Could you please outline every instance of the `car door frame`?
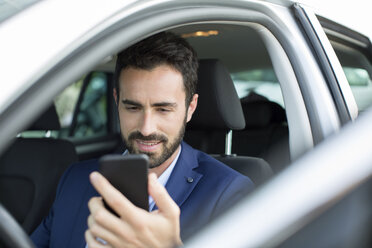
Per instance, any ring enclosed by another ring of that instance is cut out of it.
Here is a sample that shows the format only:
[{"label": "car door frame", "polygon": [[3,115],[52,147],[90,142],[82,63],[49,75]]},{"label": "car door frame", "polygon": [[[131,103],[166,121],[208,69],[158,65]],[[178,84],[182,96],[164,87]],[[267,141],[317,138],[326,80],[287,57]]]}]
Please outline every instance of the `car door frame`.
[{"label": "car door frame", "polygon": [[[5,140],[10,140],[24,125],[15,125],[11,126],[3,120],[19,120],[15,123],[26,123],[20,116],[30,116],[26,113],[40,112],[44,103],[50,104],[54,95],[81,75],[81,71],[87,71],[104,59],[107,55],[112,54],[149,35],[169,28],[196,22],[233,22],[238,24],[251,23],[258,23],[269,30],[278,41],[287,55],[301,89],[305,108],[297,106],[291,106],[295,111],[292,115],[304,116],[303,122],[311,122],[311,131],[305,131],[307,128],[292,120],[288,122],[290,129],[311,133],[309,137],[290,137],[292,147],[304,146],[295,156],[297,157],[312,147],[313,141],[317,143],[339,129],[339,118],[335,110],[333,102],[318,64],[308,48],[306,42],[306,37],[301,36],[300,28],[289,8],[292,3],[278,3],[255,1],[244,2],[238,1],[221,2],[216,0],[212,1],[180,1],[152,1],[138,1],[130,5],[124,10],[114,13],[102,23],[98,25],[68,47],[69,52],[65,56],[53,57],[53,62],[49,65],[52,69],[32,78],[29,83],[32,87],[25,89],[22,101],[15,99],[8,109],[20,113],[16,117],[10,112],[0,114],[1,116],[11,118],[1,118],[0,125],[5,126],[12,131],[4,135]],[[38,104],[24,107],[23,100],[30,100],[38,97]],[[306,56],[306,63],[302,60]]]}]

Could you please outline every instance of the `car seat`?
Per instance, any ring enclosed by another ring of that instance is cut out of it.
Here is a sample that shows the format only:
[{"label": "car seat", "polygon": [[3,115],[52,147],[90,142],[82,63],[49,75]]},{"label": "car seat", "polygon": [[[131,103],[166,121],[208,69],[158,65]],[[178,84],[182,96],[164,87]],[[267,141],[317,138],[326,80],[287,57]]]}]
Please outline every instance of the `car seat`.
[{"label": "car seat", "polygon": [[[68,141],[51,138],[24,138],[18,137],[8,149],[0,158],[0,202],[15,218],[20,223],[27,233],[31,233],[48,213],[54,199],[57,185],[60,177],[68,166],[78,160],[74,145]],[[60,129],[59,120],[54,105],[39,118],[29,130],[56,130]]]},{"label": "car seat", "polygon": [[287,121],[285,111],[279,104],[270,101],[266,99],[248,100],[248,98],[242,100],[242,104],[243,112],[245,117],[246,125],[244,129],[233,133],[234,144],[233,142],[232,152],[241,155],[263,157],[271,166],[276,173],[283,169],[285,165],[289,164],[290,159],[289,152],[289,135]]},{"label": "car seat", "polygon": [[272,170],[268,164],[263,159],[245,156],[238,156],[231,154],[232,130],[236,130],[243,129],[245,125],[244,117],[240,101],[229,73],[219,60],[213,59],[204,59],[199,61],[198,80],[197,94],[199,94],[198,105],[194,114],[191,120],[188,124],[184,139],[188,143],[192,146],[198,149],[213,155],[217,159],[234,169],[251,178],[256,185],[260,184],[269,178],[272,174]]}]

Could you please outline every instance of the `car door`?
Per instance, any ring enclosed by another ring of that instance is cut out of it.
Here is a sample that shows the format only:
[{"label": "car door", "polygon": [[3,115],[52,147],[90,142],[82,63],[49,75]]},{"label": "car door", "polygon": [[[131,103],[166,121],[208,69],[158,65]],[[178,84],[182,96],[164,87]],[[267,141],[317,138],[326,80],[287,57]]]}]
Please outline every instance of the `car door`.
[{"label": "car door", "polygon": [[[0,146],[2,152],[13,138],[52,102],[61,91],[83,75],[88,75],[77,97],[77,104],[73,108],[71,121],[61,136],[70,139],[82,148],[79,153],[85,158],[97,155],[106,147],[105,138],[114,132],[110,123],[93,118],[91,113],[100,112],[104,105],[96,104],[101,102],[102,96],[91,99],[88,94],[96,81],[91,79],[100,79],[102,74],[89,74],[101,61],[136,42],[154,33],[179,27],[200,24],[210,24],[235,25],[241,28],[248,27],[254,30],[267,50],[282,91],[289,131],[289,142],[292,160],[297,159],[330,136],[339,131],[341,125],[356,117],[352,107],[353,97],[346,80],[342,80],[343,70],[337,70],[337,75],[333,74],[337,67],[337,62],[329,62],[327,55],[332,54],[313,48],[325,45],[310,28],[320,25],[311,11],[302,11],[300,6],[292,7],[292,2],[266,1],[212,1],[144,1],[130,2],[114,1],[109,5],[104,2],[94,1],[89,4],[91,11],[86,11],[86,6],[79,1],[66,2],[44,1],[29,9],[29,15],[16,15],[9,26],[0,26],[0,34],[3,44],[0,48],[2,68],[8,68],[3,73],[3,79],[13,88],[0,93],[5,97],[0,97],[0,136],[3,141]],[[41,25],[30,17],[35,17],[39,20],[48,20],[48,25]],[[9,49],[9,44],[26,40],[14,49]],[[65,21],[66,12],[61,11],[69,9],[69,20]],[[234,43],[230,43],[224,52],[234,48]],[[101,130],[109,132],[105,136],[101,136]],[[28,30],[32,30],[36,35],[30,35]],[[86,18],[81,18],[81,13],[85,13]],[[90,137],[91,132],[100,130]],[[105,94],[112,95],[108,89]],[[20,67],[23,73],[17,73]],[[106,101],[108,106],[113,101]],[[300,174],[305,177],[310,174]],[[255,55],[257,59],[261,56]]]}]

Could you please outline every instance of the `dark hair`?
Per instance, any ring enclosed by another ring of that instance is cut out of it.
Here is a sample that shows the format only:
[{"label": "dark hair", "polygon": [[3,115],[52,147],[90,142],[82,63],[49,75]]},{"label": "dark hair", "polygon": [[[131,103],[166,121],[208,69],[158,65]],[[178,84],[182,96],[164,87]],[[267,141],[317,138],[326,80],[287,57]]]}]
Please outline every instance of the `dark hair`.
[{"label": "dark hair", "polygon": [[120,87],[119,79],[122,70],[128,67],[139,68],[139,69],[150,70],[160,65],[165,64],[171,66],[182,74],[186,96],[186,106],[191,102],[192,98],[196,91],[198,62],[196,53],[186,40],[170,32],[161,32],[145,39],[133,45],[119,53],[116,64],[115,75],[115,87],[119,98],[119,85]]}]

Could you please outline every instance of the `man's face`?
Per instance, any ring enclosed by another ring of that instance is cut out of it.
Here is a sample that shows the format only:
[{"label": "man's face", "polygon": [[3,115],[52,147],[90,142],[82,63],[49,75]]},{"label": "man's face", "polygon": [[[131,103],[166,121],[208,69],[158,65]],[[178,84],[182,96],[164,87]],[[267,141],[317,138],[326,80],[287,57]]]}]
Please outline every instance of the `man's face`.
[{"label": "man's face", "polygon": [[196,107],[197,99],[196,94],[187,109],[185,105],[185,93],[182,74],[168,65],[161,65],[149,70],[135,69],[130,67],[123,70],[119,78],[120,84],[119,98],[117,100],[121,132],[124,140],[130,153],[139,153],[148,154],[150,161],[150,169],[165,164],[169,164],[176,156],[175,152],[178,148],[183,137],[186,122],[190,120],[193,113]]}]

